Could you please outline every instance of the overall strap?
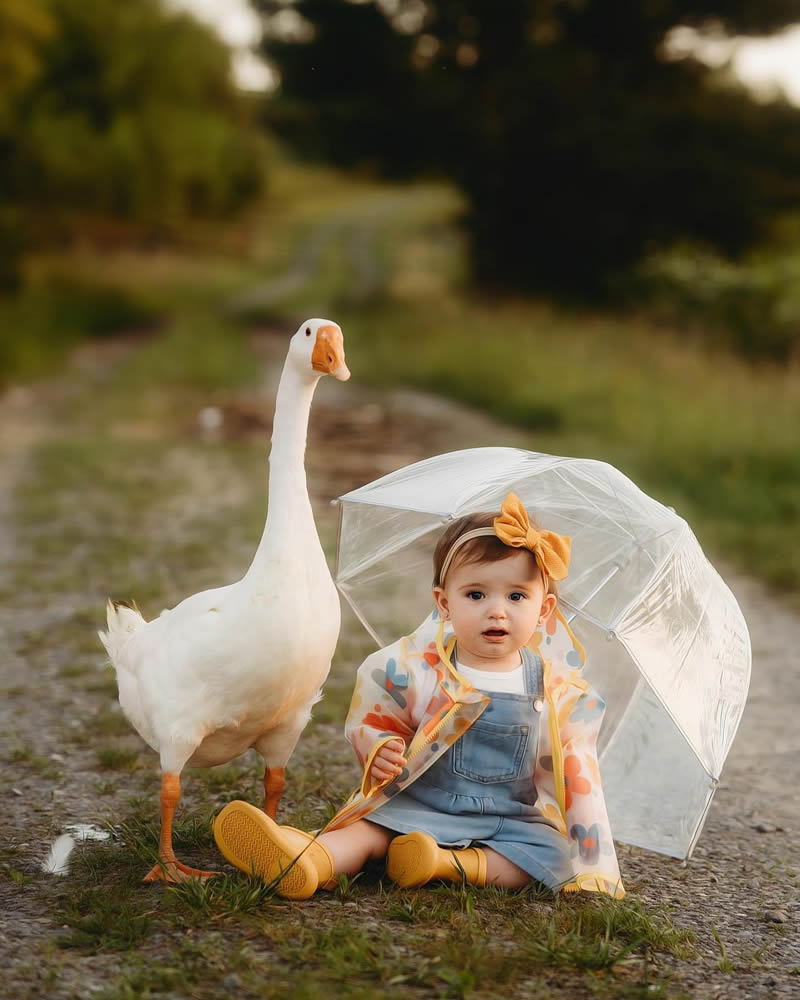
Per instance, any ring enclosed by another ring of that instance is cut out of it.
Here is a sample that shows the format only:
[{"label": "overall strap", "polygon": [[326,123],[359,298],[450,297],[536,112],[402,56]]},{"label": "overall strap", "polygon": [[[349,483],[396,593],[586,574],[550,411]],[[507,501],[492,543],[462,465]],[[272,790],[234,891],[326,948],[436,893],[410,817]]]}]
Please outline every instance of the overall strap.
[{"label": "overall strap", "polygon": [[535,699],[542,699],[544,690],[543,677],[543,666],[541,658],[526,647],[522,647],[521,651],[523,662],[523,669],[525,688],[526,694]]}]

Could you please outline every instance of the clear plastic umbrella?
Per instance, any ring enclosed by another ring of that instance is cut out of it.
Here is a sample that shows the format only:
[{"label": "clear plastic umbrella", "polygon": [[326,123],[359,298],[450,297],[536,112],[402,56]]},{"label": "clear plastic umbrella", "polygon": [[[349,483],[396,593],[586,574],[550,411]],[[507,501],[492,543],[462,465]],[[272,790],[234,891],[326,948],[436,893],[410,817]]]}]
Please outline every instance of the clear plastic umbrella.
[{"label": "clear plastic umbrella", "polygon": [[747,626],[735,598],[703,553],[687,523],[673,511],[646,495],[616,468],[598,461],[553,456],[509,448],[478,448],[444,454],[398,470],[339,498],[340,512],[336,580],[342,594],[380,646],[414,630],[431,609],[432,550],[443,524],[468,512],[496,509],[512,489],[541,526],[573,537],[570,577],[560,585],[560,607],[587,654],[585,677],[608,703],[599,748],[605,796],[615,838],[682,859],[692,854],[746,701],[752,656]]}]

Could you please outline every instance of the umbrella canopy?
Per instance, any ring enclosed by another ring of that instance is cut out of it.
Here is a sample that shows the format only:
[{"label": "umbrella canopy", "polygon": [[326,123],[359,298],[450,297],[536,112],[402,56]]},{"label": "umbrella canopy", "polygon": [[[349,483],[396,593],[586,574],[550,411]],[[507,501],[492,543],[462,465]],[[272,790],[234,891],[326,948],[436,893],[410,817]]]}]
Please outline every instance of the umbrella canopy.
[{"label": "umbrella canopy", "polygon": [[554,456],[510,448],[478,448],[444,454],[409,466],[341,496],[336,581],[345,599],[380,646],[413,630],[431,609],[432,550],[443,527],[454,518],[480,510],[498,510],[508,491],[515,491],[539,526],[573,537],[569,577],[559,585],[559,606],[587,653],[585,677],[608,703],[599,748],[606,803],[617,840],[681,858],[691,855],[741,717],[749,684],[751,653],[747,627],[736,600],[703,553],[687,523],[673,511],[648,496],[613,466],[598,461]]}]

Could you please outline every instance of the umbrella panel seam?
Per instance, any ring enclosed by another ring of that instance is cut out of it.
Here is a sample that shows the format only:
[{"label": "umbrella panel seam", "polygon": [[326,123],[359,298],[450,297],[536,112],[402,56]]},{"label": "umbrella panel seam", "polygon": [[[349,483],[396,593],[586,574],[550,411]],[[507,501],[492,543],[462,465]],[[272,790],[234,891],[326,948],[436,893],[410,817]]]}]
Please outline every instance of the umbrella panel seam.
[{"label": "umbrella panel seam", "polygon": [[675,717],[654,685],[642,668],[638,660],[626,642],[623,634],[615,633],[617,639],[624,647],[629,656],[661,706],[684,739],[703,770],[711,780],[718,780],[719,775],[714,775],[705,763],[693,741]]}]

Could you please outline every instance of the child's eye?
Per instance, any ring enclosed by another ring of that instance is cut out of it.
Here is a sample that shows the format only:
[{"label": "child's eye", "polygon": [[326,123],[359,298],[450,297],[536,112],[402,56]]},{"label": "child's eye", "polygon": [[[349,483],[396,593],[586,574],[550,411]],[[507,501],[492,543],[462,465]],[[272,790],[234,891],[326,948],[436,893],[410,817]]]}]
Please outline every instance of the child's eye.
[{"label": "child's eye", "polygon": [[512,601],[517,602],[525,599],[526,595],[520,592],[512,592],[509,596]]},{"label": "child's eye", "polygon": [[467,592],[466,597],[471,600],[479,600],[483,597],[483,593],[477,590],[474,590]]}]

